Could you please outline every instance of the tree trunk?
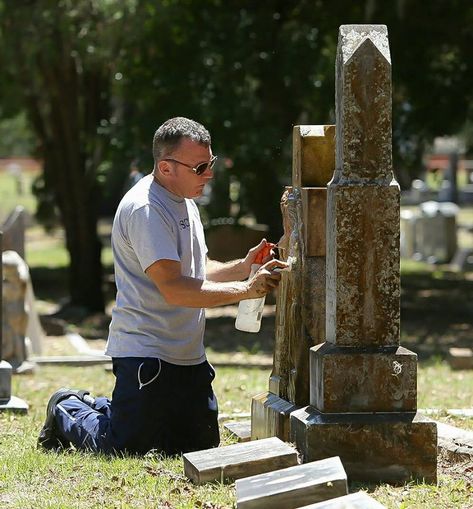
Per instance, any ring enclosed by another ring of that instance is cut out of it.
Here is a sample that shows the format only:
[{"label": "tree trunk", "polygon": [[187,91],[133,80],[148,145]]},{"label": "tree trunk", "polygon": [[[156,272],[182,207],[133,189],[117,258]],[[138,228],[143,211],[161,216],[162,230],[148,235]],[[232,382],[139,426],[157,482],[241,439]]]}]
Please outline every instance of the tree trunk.
[{"label": "tree trunk", "polygon": [[67,249],[70,257],[69,274],[69,292],[71,305],[83,307],[91,311],[103,311],[104,305],[102,282],[101,245],[97,232],[98,204],[98,186],[96,178],[96,169],[102,157],[102,143],[96,131],[101,118],[106,118],[109,93],[108,84],[101,67],[78,71],[67,42],[56,30],[57,47],[64,49],[46,61],[41,55],[37,60],[41,100],[34,101],[35,112],[31,115],[38,120],[37,132],[42,136],[44,159],[44,174],[46,186],[53,191],[65,231]]},{"label": "tree trunk", "polygon": [[82,306],[92,311],[102,312],[104,308],[104,303],[102,287],[103,274],[101,260],[101,250],[102,246],[97,234],[97,220],[96,201],[84,193],[82,199],[83,206],[77,208],[77,204],[67,201],[63,205],[63,217],[66,234],[66,245],[70,256],[69,277],[69,292],[72,305]]}]

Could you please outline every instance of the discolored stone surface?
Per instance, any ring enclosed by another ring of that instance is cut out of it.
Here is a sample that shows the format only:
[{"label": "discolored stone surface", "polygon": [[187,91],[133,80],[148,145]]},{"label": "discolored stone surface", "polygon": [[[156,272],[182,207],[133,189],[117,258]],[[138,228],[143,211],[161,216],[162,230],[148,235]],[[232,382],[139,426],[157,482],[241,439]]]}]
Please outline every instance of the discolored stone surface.
[{"label": "discolored stone surface", "polygon": [[[292,270],[288,273],[283,273],[278,292],[276,307],[276,328],[273,367],[269,382],[269,392],[255,397],[252,403],[252,437],[271,436],[288,437],[288,409],[307,405],[309,401],[309,348],[325,340],[325,257],[326,185],[332,176],[334,168],[335,154],[334,142],[335,126],[295,126],[293,133],[293,186],[286,188],[281,200],[284,234],[278,244],[281,248],[281,259],[292,259]],[[282,406],[283,412],[278,414]]]},{"label": "discolored stone surface", "polygon": [[304,254],[306,257],[319,256],[325,257],[326,253],[326,219],[327,197],[327,188],[323,187],[301,187],[302,213],[302,223]]},{"label": "discolored stone surface", "polygon": [[281,441],[275,437],[265,439],[235,444],[210,449],[195,451],[183,454],[184,474],[195,483],[199,484],[210,481],[218,481],[233,480],[298,465],[298,455],[294,447]]},{"label": "discolored stone surface", "polygon": [[311,348],[310,357],[311,383],[310,396],[310,404],[323,413],[352,412],[397,412],[416,411],[417,403],[417,355],[402,347],[369,349],[338,347],[329,343],[325,343]]},{"label": "discolored stone surface", "polygon": [[300,195],[291,187],[287,187],[281,199],[280,203],[283,221],[284,234],[278,243],[282,259],[287,260],[290,256],[299,261],[294,264],[291,271],[281,273],[281,280],[278,289],[276,305],[275,338],[275,343],[273,357],[273,367],[270,379],[269,388],[272,393],[285,399],[288,398],[289,375],[291,367],[290,348],[292,336],[300,337],[302,333],[302,324],[300,320],[295,322],[291,318],[300,311],[300,299],[297,292],[297,285],[301,278],[300,267],[300,236],[297,227],[298,207],[300,207]]},{"label": "discolored stone surface", "polygon": [[392,168],[391,105],[391,79],[390,58],[386,27],[382,25],[342,25],[340,29],[337,55],[336,104],[337,129],[336,168],[333,179],[328,186],[327,241],[327,341],[346,346],[384,346],[397,345],[399,340],[399,299],[400,295],[399,258],[399,187],[393,177]]},{"label": "discolored stone surface", "polygon": [[328,189],[327,250],[327,311],[326,334],[327,341],[343,346],[393,346],[399,344],[400,324],[399,212],[399,186],[395,183],[387,187],[369,186],[348,186],[330,185]]},{"label": "discolored stone surface", "polygon": [[289,441],[289,417],[291,412],[297,409],[295,405],[269,392],[264,392],[252,398],[251,407],[251,440],[257,440],[274,436],[283,441]]},{"label": "discolored stone surface", "polygon": [[372,498],[366,492],[359,491],[359,492],[335,498],[321,502],[301,507],[297,509],[386,509],[386,507]]},{"label": "discolored stone surface", "polygon": [[326,342],[313,348],[311,354],[311,405],[292,412],[290,419],[290,434],[305,462],[339,455],[351,480],[400,483],[415,479],[436,482],[436,462],[437,432],[435,423],[416,414],[416,355],[399,346],[400,323],[399,230],[399,186],[393,177],[391,145],[391,66],[386,26],[381,25],[345,25],[340,28],[336,70],[336,158],[334,175],[327,187]]},{"label": "discolored stone surface", "polygon": [[323,256],[307,257],[303,260],[303,297],[302,316],[306,331],[310,338],[310,347],[324,342],[326,338],[325,330],[326,316],[326,294],[325,290],[326,282],[326,258]]},{"label": "discolored stone surface", "polygon": [[292,185],[298,188],[304,186],[325,187],[332,177],[335,166],[335,125],[300,125],[293,128],[293,162]]},{"label": "discolored stone surface", "polygon": [[341,25],[339,33],[336,66],[336,167],[333,181],[342,184],[360,183],[372,185],[389,185],[392,179],[391,73],[391,62],[386,25]]},{"label": "discolored stone surface", "polygon": [[290,420],[291,439],[301,454],[304,462],[308,462],[332,456],[339,456],[351,481],[387,482],[394,484],[408,482],[412,479],[421,480],[430,483],[436,483],[437,433],[436,423],[414,412],[394,412],[374,414],[362,413],[323,414],[309,406],[292,412]]},{"label": "discolored stone surface", "polygon": [[245,421],[236,421],[226,422],[223,427],[231,434],[231,436],[236,438],[238,442],[247,442],[251,440],[251,421],[247,420]]},{"label": "discolored stone surface", "polygon": [[347,478],[344,468],[338,457],[333,457],[303,465],[298,465],[268,473],[237,480],[236,485],[237,509],[293,509],[311,503],[339,497],[348,493]]}]

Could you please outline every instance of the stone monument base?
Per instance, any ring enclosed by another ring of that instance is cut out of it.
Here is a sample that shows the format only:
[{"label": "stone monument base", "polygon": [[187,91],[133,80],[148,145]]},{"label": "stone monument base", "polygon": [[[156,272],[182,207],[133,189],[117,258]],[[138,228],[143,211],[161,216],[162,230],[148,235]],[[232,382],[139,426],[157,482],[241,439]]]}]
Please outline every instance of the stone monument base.
[{"label": "stone monument base", "polygon": [[276,436],[281,440],[287,442],[289,441],[289,420],[291,412],[297,409],[295,405],[270,392],[264,392],[253,397],[251,405],[251,439],[254,440]]},{"label": "stone monument base", "polygon": [[7,362],[2,360],[0,363],[0,411],[8,411],[20,413],[27,413],[28,409],[28,406],[26,402],[16,397],[11,395],[11,388],[12,366]]},{"label": "stone monument base", "polygon": [[402,484],[413,479],[435,484],[437,480],[437,432],[436,423],[415,412],[397,412],[371,414],[363,413],[324,414],[309,406],[292,412],[290,419],[290,438],[301,454],[304,463],[339,455],[351,481],[386,482],[392,484]]},{"label": "stone monument base", "polygon": [[15,413],[19,413],[26,414],[28,411],[28,404],[23,400],[12,395],[8,401],[0,400],[0,412],[7,411]]}]

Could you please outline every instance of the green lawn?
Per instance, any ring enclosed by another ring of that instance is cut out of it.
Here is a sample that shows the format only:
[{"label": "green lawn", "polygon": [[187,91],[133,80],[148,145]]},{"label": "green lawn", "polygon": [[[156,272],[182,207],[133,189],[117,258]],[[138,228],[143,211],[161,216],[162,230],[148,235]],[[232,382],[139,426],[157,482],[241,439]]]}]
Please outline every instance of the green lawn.
[{"label": "green lawn", "polygon": [[[0,507],[43,509],[50,508],[230,508],[235,506],[235,484],[210,483],[197,488],[184,477],[182,458],[162,458],[159,454],[149,454],[143,458],[118,457],[113,459],[78,452],[46,453],[36,450],[36,438],[44,420],[45,407],[49,397],[58,387],[65,386],[90,389],[94,394],[110,395],[113,385],[113,376],[101,367],[68,368],[64,367],[43,367],[30,376],[14,376],[12,392],[30,403],[29,415],[0,414]],[[372,496],[389,508],[418,508],[447,509],[472,507],[473,480],[464,473],[473,470],[472,464],[455,467],[440,459],[438,487],[412,483],[400,487],[351,485],[351,490],[368,489]],[[473,408],[473,371],[453,371],[436,356],[433,348],[430,357],[418,364],[418,408]],[[27,260],[34,278],[38,276],[43,284],[41,290],[58,286],[58,290],[48,295],[65,296],[57,279],[65,280],[68,261],[61,230],[45,236],[40,227],[34,226],[27,231]],[[220,414],[236,414],[249,412],[251,397],[267,389],[270,369],[247,368],[242,361],[242,367],[218,367],[215,389],[219,399]],[[455,309],[460,308],[453,291],[456,281],[446,288],[448,281],[438,277],[427,264],[404,260],[401,265],[403,277],[423,280],[403,296],[415,311],[410,313],[421,320],[406,332],[406,339],[419,343],[419,332],[428,323],[437,324],[433,318],[445,315],[445,303],[440,312],[425,316],[420,312],[436,302],[430,285],[435,281],[439,287],[435,291],[449,294]],[[20,197],[16,195],[12,178],[2,174],[0,180],[1,213],[20,203],[32,212],[35,200],[27,195]],[[235,333],[232,325],[223,321],[214,332],[214,339],[223,339],[228,346]],[[271,350],[273,337],[265,342],[261,333],[254,343],[245,343],[247,353],[255,350]],[[473,430],[473,420],[449,417],[445,412],[439,415],[439,420]],[[473,223],[473,209],[462,209],[461,222]],[[105,243],[102,262],[109,266],[112,262],[110,247]],[[100,232],[106,240],[109,223],[100,224]],[[222,444],[232,443],[232,439],[222,430]],[[464,327],[465,321],[463,315],[456,317],[457,325]],[[431,336],[423,333],[424,344],[428,346]],[[231,358],[233,353],[227,345],[225,352]]]},{"label": "green lawn", "polygon": [[[59,453],[45,453],[36,449],[36,437],[43,422],[46,403],[51,393],[61,386],[87,388],[95,394],[109,395],[113,385],[113,375],[102,367],[67,368],[45,366],[30,376],[14,376],[13,381],[13,393],[27,400],[30,405],[29,415],[0,414],[0,507],[22,508],[149,508],[154,507],[171,508],[232,508],[236,502],[234,484],[209,483],[202,486],[195,486],[184,477],[182,458],[165,458],[153,453],[141,458],[120,457],[111,459],[86,453],[69,452]],[[373,497],[390,508],[467,508],[473,495],[472,484],[440,468],[439,485],[433,486],[411,483],[401,487],[352,485],[350,490],[369,489]],[[419,406],[440,408],[473,406],[473,395],[463,388],[473,386],[473,372],[453,372],[443,363],[432,362],[419,366]],[[249,412],[251,397],[266,389],[270,370],[240,367],[217,367],[215,386],[221,413],[229,414]],[[223,444],[229,444],[233,441],[222,431]]]},{"label": "green lawn", "polygon": [[31,185],[36,174],[31,172],[24,172],[22,176],[23,187],[23,191],[20,195],[17,191],[16,181],[14,177],[6,171],[0,172],[0,220],[4,221],[9,213],[17,206],[20,205],[24,207],[29,213],[34,213],[36,205],[36,200],[31,193]]}]

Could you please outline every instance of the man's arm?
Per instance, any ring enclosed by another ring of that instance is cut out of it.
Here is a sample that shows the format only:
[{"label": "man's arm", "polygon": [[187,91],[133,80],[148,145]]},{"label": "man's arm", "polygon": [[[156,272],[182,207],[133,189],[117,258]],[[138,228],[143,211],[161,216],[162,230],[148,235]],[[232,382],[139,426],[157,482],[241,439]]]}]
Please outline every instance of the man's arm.
[{"label": "man's arm", "polygon": [[210,307],[236,303],[244,299],[261,297],[273,288],[277,287],[281,276],[276,272],[270,272],[277,267],[284,267],[288,265],[278,260],[272,260],[265,264],[249,281],[243,282],[239,281],[217,282],[182,276],[180,262],[164,259],[156,262],[146,269],[146,273],[158,288],[168,304],[186,307]]},{"label": "man's arm", "polygon": [[[249,277],[251,266],[254,262],[257,255],[266,245],[267,243],[266,239],[262,239],[258,245],[250,249],[245,258],[231,261],[224,263],[207,258],[206,270],[207,276],[207,280],[217,282],[241,281]],[[263,261],[267,262],[270,257]]]},{"label": "man's arm", "polygon": [[249,274],[247,267],[242,259],[235,260],[223,263],[218,261],[207,258],[206,268],[207,278],[209,281],[218,282],[241,281],[247,278]]}]

